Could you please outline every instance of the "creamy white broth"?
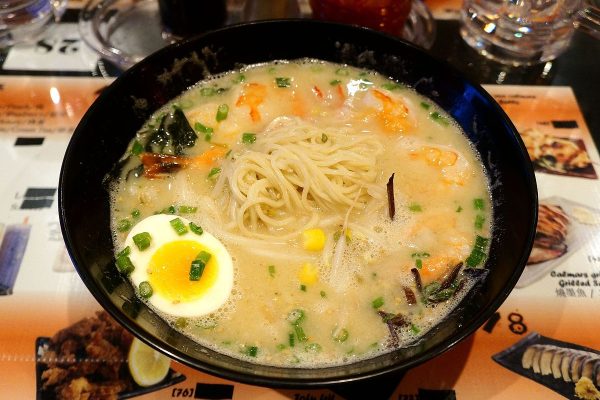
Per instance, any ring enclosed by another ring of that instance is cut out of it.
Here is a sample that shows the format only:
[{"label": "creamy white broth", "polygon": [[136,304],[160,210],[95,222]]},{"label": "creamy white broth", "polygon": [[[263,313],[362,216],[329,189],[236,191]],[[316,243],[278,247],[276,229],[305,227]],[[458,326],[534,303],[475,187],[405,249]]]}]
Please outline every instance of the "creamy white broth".
[{"label": "creamy white broth", "polygon": [[[129,146],[120,178],[113,184],[111,209],[115,246],[120,252],[131,225],[158,212],[181,215],[197,224],[221,241],[232,258],[235,274],[232,294],[225,305],[210,315],[186,318],[155,310],[186,335],[221,352],[263,364],[305,367],[343,364],[411,344],[443,319],[474,283],[467,268],[482,267],[492,229],[491,203],[486,177],[479,159],[457,124],[431,101],[377,73],[315,60],[254,65],[200,83],[154,114]],[[191,146],[149,145],[163,121],[173,121],[174,110],[180,110],[197,135]],[[324,236],[323,248],[307,249],[304,237]],[[390,218],[387,184],[393,173],[394,218]],[[451,286],[449,276],[458,264],[464,264]],[[295,309],[303,312],[301,322],[293,322]],[[421,290],[416,283],[415,270],[421,281]],[[156,164],[157,153],[165,154]]]}]

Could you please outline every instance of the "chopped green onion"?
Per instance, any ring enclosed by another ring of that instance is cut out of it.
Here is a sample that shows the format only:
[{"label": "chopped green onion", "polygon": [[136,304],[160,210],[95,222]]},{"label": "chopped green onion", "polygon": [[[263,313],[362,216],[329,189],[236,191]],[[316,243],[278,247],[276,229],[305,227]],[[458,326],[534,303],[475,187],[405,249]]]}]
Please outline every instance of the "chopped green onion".
[{"label": "chopped green onion", "polygon": [[331,86],[335,86],[341,84],[341,80],[335,79],[329,82]]},{"label": "chopped green onion", "polygon": [[203,230],[200,226],[195,224],[194,222],[190,222],[189,225],[190,230],[194,233],[198,235],[202,235],[203,234]]},{"label": "chopped green onion", "polygon": [[227,104],[222,104],[218,106],[218,107],[216,115],[216,121],[219,122],[220,122],[226,119],[228,115],[229,108]]},{"label": "chopped green onion", "polygon": [[478,215],[480,214],[476,215],[474,225],[476,229],[482,229],[485,221],[485,217],[482,215]]},{"label": "chopped green onion", "polygon": [[487,256],[485,251],[489,241],[489,239],[477,235],[474,246],[469,256],[465,262],[467,266],[472,268],[477,266],[483,262]]},{"label": "chopped green onion", "polygon": [[205,87],[201,89],[200,90],[201,97],[202,96],[208,97],[217,94],[217,89],[209,87]]},{"label": "chopped green onion", "polygon": [[289,333],[288,338],[288,342],[290,347],[294,347],[295,345],[295,338],[294,333]]},{"label": "chopped green onion", "polygon": [[415,334],[416,334],[420,333],[421,329],[417,326],[415,324],[411,324],[410,327],[411,331]]},{"label": "chopped green onion", "polygon": [[412,258],[421,257],[430,257],[430,253],[426,252],[414,252],[416,253],[412,253],[411,256]]},{"label": "chopped green onion", "polygon": [[211,133],[215,130],[211,127],[208,127],[199,122],[196,122],[194,126],[194,129],[199,132],[204,133]]},{"label": "chopped green onion", "polygon": [[425,102],[421,102],[420,105],[423,109],[428,110],[431,106],[430,104]]},{"label": "chopped green onion", "polygon": [[335,71],[336,76],[337,75],[342,76],[348,76],[350,72],[349,71],[348,69],[344,68],[340,68]]},{"label": "chopped green onion", "polygon": [[130,246],[126,246],[122,251],[117,254],[117,257],[125,256],[129,256],[131,252]]},{"label": "chopped green onion", "polygon": [[181,329],[185,328],[188,324],[188,320],[182,316],[175,321],[175,326],[180,329]]},{"label": "chopped green onion", "polygon": [[142,251],[149,247],[151,243],[151,236],[149,232],[142,232],[133,236],[132,239],[133,241],[140,251]]},{"label": "chopped green onion", "polygon": [[129,230],[132,226],[132,224],[130,220],[128,219],[121,219],[117,224],[117,230],[120,232],[125,232]]},{"label": "chopped green onion", "polygon": [[177,211],[175,206],[173,205],[172,205],[168,207],[163,209],[160,213],[165,214],[176,214]]},{"label": "chopped green onion", "polygon": [[217,167],[215,167],[211,169],[207,177],[210,179],[211,178],[215,177],[217,175],[221,172],[221,168]]},{"label": "chopped green onion", "polygon": [[322,143],[326,143],[328,139],[328,136],[324,133],[322,133],[321,140]]},{"label": "chopped green onion", "polygon": [[291,82],[290,78],[284,77],[277,77],[275,78],[276,84],[279,88],[286,88],[291,86]]},{"label": "chopped green onion", "polygon": [[370,87],[370,86],[374,84],[371,81],[364,79],[360,81],[359,86],[360,89],[366,89]]},{"label": "chopped green onion", "polygon": [[284,349],[288,346],[282,343],[281,343],[276,346],[276,349],[279,351],[285,350]]},{"label": "chopped green onion", "polygon": [[416,259],[415,262],[415,267],[418,269],[422,269],[422,260],[420,259]]},{"label": "chopped green onion", "polygon": [[422,210],[422,206],[416,203],[411,203],[409,206],[409,210],[413,212],[421,212]]},{"label": "chopped green onion", "polygon": [[245,81],[246,79],[245,75],[243,74],[239,74],[233,79],[233,83],[240,83]]},{"label": "chopped green onion", "polygon": [[305,350],[309,352],[320,352],[322,348],[318,343],[311,343],[305,346]]},{"label": "chopped green onion", "polygon": [[196,213],[197,209],[197,207],[183,205],[178,207],[178,212],[181,214],[189,214]]},{"label": "chopped green onion", "polygon": [[306,285],[302,284],[300,286],[300,290],[304,292],[306,292],[307,288]]},{"label": "chopped green onion", "polygon": [[402,89],[404,88],[404,86],[398,83],[393,83],[389,82],[391,83],[384,83],[382,86],[382,88],[391,91]]},{"label": "chopped green onion", "polygon": [[136,219],[139,218],[141,214],[139,210],[137,209],[135,209],[131,211],[131,216]]},{"label": "chopped green onion", "polygon": [[121,255],[116,258],[116,265],[119,272],[125,275],[128,275],[135,270],[135,268],[129,257],[125,255]]},{"label": "chopped green onion", "polygon": [[434,111],[429,114],[432,119],[437,122],[444,126],[446,126],[449,124],[445,117],[436,111]]},{"label": "chopped green onion", "polygon": [[242,352],[244,354],[251,357],[256,357],[258,352],[258,347],[256,346],[245,346]]},{"label": "chopped green onion", "polygon": [[251,144],[255,142],[256,140],[256,134],[247,132],[242,134],[242,142],[247,144]]},{"label": "chopped green onion", "polygon": [[201,251],[196,257],[196,259],[201,261],[205,263],[206,264],[208,263],[212,256],[211,254],[205,251]]},{"label": "chopped green onion", "polygon": [[337,327],[332,331],[332,336],[333,340],[341,343],[347,340],[349,336],[349,332],[344,328],[338,329]]},{"label": "chopped green onion", "polygon": [[320,295],[322,298],[326,298],[327,296],[326,292],[322,290],[320,291]]},{"label": "chopped green onion", "polygon": [[270,276],[273,277],[275,276],[275,266],[273,265],[269,265],[268,267],[268,271]]},{"label": "chopped green onion", "polygon": [[153,293],[153,289],[149,282],[147,281],[142,281],[139,285],[139,293],[141,297],[147,299],[151,297]]},{"label": "chopped green onion", "polygon": [[372,307],[376,309],[379,308],[384,305],[384,301],[383,297],[378,297],[372,301]]},{"label": "chopped green onion", "polygon": [[192,262],[189,274],[189,279],[192,281],[197,281],[201,278],[207,263],[211,259],[211,254],[204,251],[201,251]]},{"label": "chopped green onion", "polygon": [[138,155],[142,153],[144,149],[143,145],[138,141],[136,139],[133,143],[131,151],[132,156],[133,155]]},{"label": "chopped green onion", "polygon": [[474,209],[479,210],[484,210],[484,206],[485,204],[483,199],[481,198],[475,198],[473,201],[473,203]]},{"label": "chopped green onion", "polygon": [[462,206],[458,206],[456,210],[456,212],[461,212],[463,210]]},{"label": "chopped green onion", "polygon": [[298,325],[294,325],[294,329],[296,336],[300,342],[304,342],[308,340],[308,338],[301,327]]},{"label": "chopped green onion", "polygon": [[296,325],[300,323],[300,322],[304,320],[305,314],[303,310],[299,309],[294,309],[289,313],[287,317],[287,321],[294,325]]},{"label": "chopped green onion", "polygon": [[176,218],[172,220],[170,220],[170,224],[177,234],[181,236],[182,235],[186,234],[188,231],[188,229],[180,218]]}]

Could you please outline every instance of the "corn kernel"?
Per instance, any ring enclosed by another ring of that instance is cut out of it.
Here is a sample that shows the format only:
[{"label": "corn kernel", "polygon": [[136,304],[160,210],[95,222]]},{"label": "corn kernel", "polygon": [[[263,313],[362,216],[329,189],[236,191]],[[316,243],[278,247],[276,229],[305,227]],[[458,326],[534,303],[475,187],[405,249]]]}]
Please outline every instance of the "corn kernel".
[{"label": "corn kernel", "polygon": [[305,249],[311,251],[321,251],[324,247],[326,238],[323,230],[319,228],[314,228],[312,229],[308,229],[303,232],[303,241]]},{"label": "corn kernel", "polygon": [[298,274],[298,277],[301,283],[302,284],[307,285],[316,283],[318,280],[318,271],[317,267],[310,263],[305,263],[301,268]]}]

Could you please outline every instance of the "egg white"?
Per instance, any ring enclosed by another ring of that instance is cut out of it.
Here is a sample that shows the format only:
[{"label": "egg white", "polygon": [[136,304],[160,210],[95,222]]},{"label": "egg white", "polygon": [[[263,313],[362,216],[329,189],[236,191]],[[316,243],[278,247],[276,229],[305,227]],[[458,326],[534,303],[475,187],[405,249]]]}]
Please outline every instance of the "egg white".
[{"label": "egg white", "polygon": [[[226,302],[232,291],[234,276],[232,258],[222,243],[212,235],[206,231],[199,235],[188,229],[188,232],[179,236],[170,224],[171,219],[179,218],[189,228],[190,221],[182,217],[174,215],[158,214],[144,219],[134,226],[127,237],[124,246],[131,248],[130,258],[135,268],[129,276],[136,290],[141,282],[150,280],[147,272],[150,261],[156,251],[162,246],[170,242],[185,240],[194,241],[205,247],[215,261],[218,267],[218,272],[214,284],[207,289],[200,298],[190,301],[182,301],[175,304],[172,299],[166,298],[155,291],[148,300],[150,304],[160,311],[173,316],[186,317],[195,317],[205,315],[215,311]],[[133,236],[143,232],[148,232],[151,236],[151,243],[149,247],[140,251],[133,241]]]}]

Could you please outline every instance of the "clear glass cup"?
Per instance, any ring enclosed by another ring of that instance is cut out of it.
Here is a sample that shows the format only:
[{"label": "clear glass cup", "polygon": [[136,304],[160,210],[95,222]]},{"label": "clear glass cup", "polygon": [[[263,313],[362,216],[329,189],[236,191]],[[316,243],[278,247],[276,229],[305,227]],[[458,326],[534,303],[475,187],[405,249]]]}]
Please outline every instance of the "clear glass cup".
[{"label": "clear glass cup", "polygon": [[35,41],[40,37],[53,22],[58,22],[66,8],[67,0],[2,0],[0,3],[0,48],[8,47],[18,43]]},{"label": "clear glass cup", "polygon": [[483,55],[502,63],[516,66],[531,65],[552,60],[565,51],[570,43],[576,24],[585,17],[585,12],[590,10],[589,4],[581,0],[464,0],[461,12],[461,24],[460,33],[465,42]]}]

